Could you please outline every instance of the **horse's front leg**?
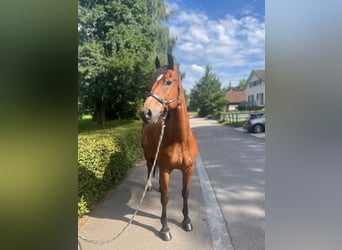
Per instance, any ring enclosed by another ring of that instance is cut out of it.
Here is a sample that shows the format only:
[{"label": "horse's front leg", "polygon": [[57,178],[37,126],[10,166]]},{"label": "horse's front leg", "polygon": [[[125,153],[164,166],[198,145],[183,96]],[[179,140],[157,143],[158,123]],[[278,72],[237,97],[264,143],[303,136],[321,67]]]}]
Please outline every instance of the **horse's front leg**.
[{"label": "horse's front leg", "polygon": [[172,238],[169,227],[168,228],[167,215],[167,206],[169,198],[168,190],[169,178],[169,173],[167,172],[160,172],[160,177],[159,181],[161,194],[161,198],[162,210],[161,221],[162,227],[160,231],[161,233],[161,238],[165,241],[170,241]]},{"label": "horse's front leg", "polygon": [[[147,190],[148,192],[152,191],[152,182],[150,178],[149,180],[149,176],[152,170],[153,163],[153,159],[149,159],[146,161],[148,170],[147,177],[148,182],[147,186]],[[153,176],[154,178],[154,175]]]},{"label": "horse's front leg", "polygon": [[182,210],[184,218],[182,224],[183,229],[186,231],[192,231],[193,229],[193,227],[190,219],[188,213],[188,201],[190,189],[190,182],[194,167],[192,166],[184,171],[183,172],[183,187],[182,191],[183,203],[183,210]]}]

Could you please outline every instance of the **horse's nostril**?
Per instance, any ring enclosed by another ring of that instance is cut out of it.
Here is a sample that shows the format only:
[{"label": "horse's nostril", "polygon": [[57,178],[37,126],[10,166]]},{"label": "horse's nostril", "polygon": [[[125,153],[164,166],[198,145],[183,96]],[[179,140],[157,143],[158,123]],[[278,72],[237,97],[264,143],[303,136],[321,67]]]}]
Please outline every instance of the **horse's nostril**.
[{"label": "horse's nostril", "polygon": [[145,114],[146,118],[151,118],[152,116],[152,112],[148,107],[145,111]]},{"label": "horse's nostril", "polygon": [[140,114],[142,119],[145,123],[152,123],[153,113],[151,109],[149,108],[144,108],[146,109],[142,109]]}]

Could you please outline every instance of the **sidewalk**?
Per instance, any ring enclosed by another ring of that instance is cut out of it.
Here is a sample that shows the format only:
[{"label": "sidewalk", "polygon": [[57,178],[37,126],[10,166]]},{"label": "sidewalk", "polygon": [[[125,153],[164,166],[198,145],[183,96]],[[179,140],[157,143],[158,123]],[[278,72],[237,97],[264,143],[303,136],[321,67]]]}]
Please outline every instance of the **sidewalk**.
[{"label": "sidewalk", "polygon": [[[153,182],[153,191],[147,193],[139,211],[133,222],[120,237],[110,243],[102,245],[91,244],[79,239],[82,250],[99,249],[103,250],[128,249],[135,249],[147,250],[154,249],[186,250],[213,249],[208,225],[206,212],[201,189],[197,170],[195,170],[193,176],[190,187],[189,210],[189,214],[193,224],[194,230],[191,232],[185,232],[180,225],[183,219],[182,213],[181,180],[181,171],[175,170],[171,175],[169,188],[170,196],[168,207],[168,221],[172,236],[172,240],[168,242],[162,241],[159,236],[159,231],[161,227],[160,220],[161,211],[160,194],[157,190],[158,186],[158,180],[157,175]],[[124,228],[134,212],[143,192],[147,174],[147,169],[144,161],[136,166],[126,178],[108,197],[103,203],[90,217],[79,230],[79,234],[86,238],[97,240],[107,240],[112,238]]]}]

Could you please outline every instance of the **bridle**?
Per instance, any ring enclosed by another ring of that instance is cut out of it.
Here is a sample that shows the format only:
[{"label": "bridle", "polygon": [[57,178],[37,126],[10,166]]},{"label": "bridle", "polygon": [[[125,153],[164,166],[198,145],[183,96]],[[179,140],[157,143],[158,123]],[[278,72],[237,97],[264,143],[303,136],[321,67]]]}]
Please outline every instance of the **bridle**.
[{"label": "bridle", "polygon": [[152,97],[158,101],[158,102],[162,104],[164,108],[168,108],[169,105],[174,102],[178,100],[180,100],[180,79],[178,74],[178,81],[177,92],[177,96],[169,100],[164,100],[157,95],[151,92],[146,96],[146,98],[151,97]]}]

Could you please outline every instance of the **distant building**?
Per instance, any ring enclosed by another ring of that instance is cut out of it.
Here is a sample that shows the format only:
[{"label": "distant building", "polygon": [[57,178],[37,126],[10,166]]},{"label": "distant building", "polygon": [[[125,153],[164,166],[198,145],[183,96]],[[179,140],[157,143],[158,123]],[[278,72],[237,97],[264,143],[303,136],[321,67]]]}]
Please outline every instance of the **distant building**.
[{"label": "distant building", "polygon": [[265,105],[265,70],[252,70],[247,80],[247,85],[245,90],[246,96],[247,105],[250,106],[259,106],[264,107]]},{"label": "distant building", "polygon": [[229,111],[236,110],[237,106],[241,103],[245,102],[246,100],[246,96],[245,91],[235,91],[231,89],[226,94],[227,103],[227,107],[226,110]]}]

